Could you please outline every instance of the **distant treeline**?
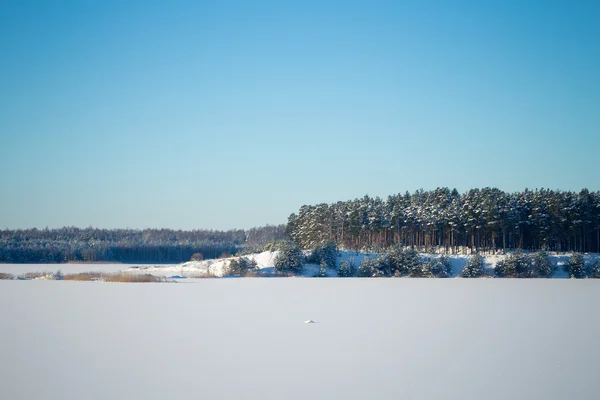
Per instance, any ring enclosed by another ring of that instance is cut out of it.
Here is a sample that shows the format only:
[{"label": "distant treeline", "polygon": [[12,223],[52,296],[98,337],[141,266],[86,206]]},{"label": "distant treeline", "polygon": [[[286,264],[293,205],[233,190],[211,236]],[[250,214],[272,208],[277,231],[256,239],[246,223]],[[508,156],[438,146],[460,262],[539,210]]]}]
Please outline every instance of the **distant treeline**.
[{"label": "distant treeline", "polygon": [[107,229],[66,227],[58,229],[42,229],[6,230],[0,231],[0,262],[11,263],[48,263],[104,261],[109,262],[146,263],[177,263],[190,260],[193,255],[207,259],[244,252],[261,250],[267,243],[283,239],[285,234],[285,225],[273,226],[268,225],[247,230],[230,230],[226,231],[204,230],[187,231],[164,229],[147,229],[143,230],[125,229]]},{"label": "distant treeline", "polygon": [[450,253],[466,246],[475,251],[501,249],[514,249],[592,252],[600,252],[600,192],[591,192],[585,189],[578,192],[542,190],[507,193],[495,188],[473,189],[461,195],[456,189],[438,188],[431,191],[420,190],[413,193],[391,195],[386,199],[366,197],[349,201],[301,207],[298,213],[290,215],[288,223],[288,233],[299,246],[309,249],[333,241],[339,248],[363,250],[380,250],[399,244],[425,250],[432,247],[443,248]]}]

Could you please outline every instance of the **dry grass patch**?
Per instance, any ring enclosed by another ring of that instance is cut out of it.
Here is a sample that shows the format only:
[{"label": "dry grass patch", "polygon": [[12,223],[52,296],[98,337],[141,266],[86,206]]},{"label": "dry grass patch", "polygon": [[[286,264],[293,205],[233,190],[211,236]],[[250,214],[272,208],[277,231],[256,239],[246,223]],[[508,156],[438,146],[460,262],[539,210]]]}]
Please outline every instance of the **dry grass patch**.
[{"label": "dry grass patch", "polygon": [[0,272],[0,280],[11,280],[15,279],[15,276],[12,274],[8,273]]},{"label": "dry grass patch", "polygon": [[81,281],[95,281],[102,280],[104,276],[102,273],[98,272],[81,272],[83,273],[79,273],[62,275],[62,279],[64,280]]},{"label": "dry grass patch", "polygon": [[86,272],[82,272],[84,273],[69,274],[61,276],[63,280],[80,281],[95,281],[112,282],[135,283],[146,283],[161,282],[165,281],[165,278],[159,277],[149,274],[136,274],[116,273]]},{"label": "dry grass patch", "polygon": [[165,279],[149,274],[129,274],[119,273],[117,274],[111,274],[104,277],[104,282],[115,282],[138,283],[148,283],[165,281]]},{"label": "dry grass patch", "polygon": [[53,278],[55,274],[51,272],[46,271],[44,272],[30,272],[19,275],[19,278],[26,279],[31,279],[48,278],[52,277]]}]

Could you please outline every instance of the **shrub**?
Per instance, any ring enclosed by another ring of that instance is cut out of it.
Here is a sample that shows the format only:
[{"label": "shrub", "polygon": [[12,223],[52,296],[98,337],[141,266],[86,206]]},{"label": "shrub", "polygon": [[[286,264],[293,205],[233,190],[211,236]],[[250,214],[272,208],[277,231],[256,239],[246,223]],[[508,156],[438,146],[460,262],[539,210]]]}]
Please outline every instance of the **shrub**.
[{"label": "shrub", "polygon": [[533,261],[529,256],[523,254],[521,250],[517,250],[515,254],[509,255],[505,260],[498,262],[494,270],[495,276],[502,277],[529,278],[535,276]]},{"label": "shrub", "polygon": [[54,274],[50,272],[44,271],[46,272],[29,272],[19,275],[20,278],[25,279],[34,279],[43,278],[54,277]]},{"label": "shrub", "polygon": [[376,260],[368,257],[364,257],[358,269],[357,273],[359,277],[374,277],[377,269],[376,266],[378,264]]},{"label": "shrub", "polygon": [[109,274],[104,276],[104,282],[116,282],[139,283],[143,283],[160,282],[166,279],[149,274],[131,274],[119,273],[117,274]]},{"label": "shrub", "polygon": [[164,281],[166,279],[149,274],[128,274],[124,273],[106,274],[99,272],[83,272],[81,273],[63,275],[63,280],[78,281],[97,281],[112,282],[135,283],[158,282]]},{"label": "shrub", "polygon": [[102,280],[103,276],[103,274],[99,272],[81,272],[83,273],[67,274],[66,274],[62,276],[62,280],[85,281],[93,281]]},{"label": "shrub", "polygon": [[252,260],[243,257],[239,257],[241,258],[231,260],[227,266],[225,270],[224,275],[231,276],[247,276],[249,272],[258,269],[256,261]]},{"label": "shrub", "polygon": [[594,278],[596,279],[600,278],[600,258],[597,258],[593,264],[591,264],[587,270],[587,276],[590,278]]},{"label": "shrub", "polygon": [[203,261],[204,259],[203,254],[199,253],[194,253],[191,257],[191,261]]},{"label": "shrub", "polygon": [[470,258],[460,274],[461,277],[466,278],[472,278],[481,277],[484,272],[484,262],[483,257],[477,254]]},{"label": "shrub", "polygon": [[338,271],[338,276],[343,277],[353,277],[356,272],[356,268],[355,263],[353,258],[349,258],[351,259],[349,261],[345,261],[345,260],[341,262]]},{"label": "shrub", "polygon": [[428,261],[427,266],[429,272],[432,276],[440,278],[446,278],[452,276],[452,270],[450,258],[447,256],[443,256],[438,258],[432,258]]},{"label": "shrub", "polygon": [[0,280],[11,280],[15,279],[15,276],[12,274],[8,273],[0,272]]},{"label": "shrub", "polygon": [[564,271],[568,273],[570,277],[579,279],[585,277],[585,272],[583,256],[581,253],[573,253],[567,262],[564,266]]},{"label": "shrub", "polygon": [[286,242],[281,244],[279,252],[275,259],[274,266],[275,271],[280,272],[291,272],[297,274],[301,272],[303,268],[303,260],[304,258],[302,252],[298,247],[291,243]]},{"label": "shrub", "polygon": [[327,264],[324,259],[323,261],[322,259],[319,270],[315,276],[316,277],[327,277]]},{"label": "shrub", "polygon": [[553,275],[555,271],[555,267],[550,259],[549,255],[544,251],[540,251],[535,254],[533,261],[533,272],[534,276],[538,277],[549,278]]},{"label": "shrub", "polygon": [[330,242],[325,244],[314,249],[311,253],[307,260],[307,262],[316,264],[320,265],[324,262],[327,268],[336,269],[337,256],[338,252],[337,250],[337,246],[335,242]]}]

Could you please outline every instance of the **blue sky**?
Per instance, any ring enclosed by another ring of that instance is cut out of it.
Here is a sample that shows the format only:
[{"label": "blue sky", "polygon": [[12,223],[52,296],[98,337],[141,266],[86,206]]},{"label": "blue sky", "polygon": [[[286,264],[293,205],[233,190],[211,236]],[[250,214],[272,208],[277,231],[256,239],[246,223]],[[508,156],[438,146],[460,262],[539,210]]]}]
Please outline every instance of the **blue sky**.
[{"label": "blue sky", "polygon": [[600,103],[600,3],[580,1],[413,1],[182,2],[174,1],[5,1],[0,2],[0,228],[80,226],[144,228],[148,227],[228,229],[282,223],[302,205],[446,186],[463,191],[476,187],[495,186],[507,191],[546,187],[565,190],[599,190]]}]

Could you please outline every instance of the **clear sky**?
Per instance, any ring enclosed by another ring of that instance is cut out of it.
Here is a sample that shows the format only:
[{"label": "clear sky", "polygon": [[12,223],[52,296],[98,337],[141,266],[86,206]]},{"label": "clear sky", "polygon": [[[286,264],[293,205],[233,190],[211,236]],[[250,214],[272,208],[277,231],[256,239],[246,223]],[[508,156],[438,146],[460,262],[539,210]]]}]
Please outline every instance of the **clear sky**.
[{"label": "clear sky", "polygon": [[79,226],[230,229],[282,223],[302,205],[448,186],[463,191],[476,187],[495,186],[507,191],[546,187],[565,190],[600,190],[600,1],[291,1],[4,1],[0,5],[0,228]]}]

